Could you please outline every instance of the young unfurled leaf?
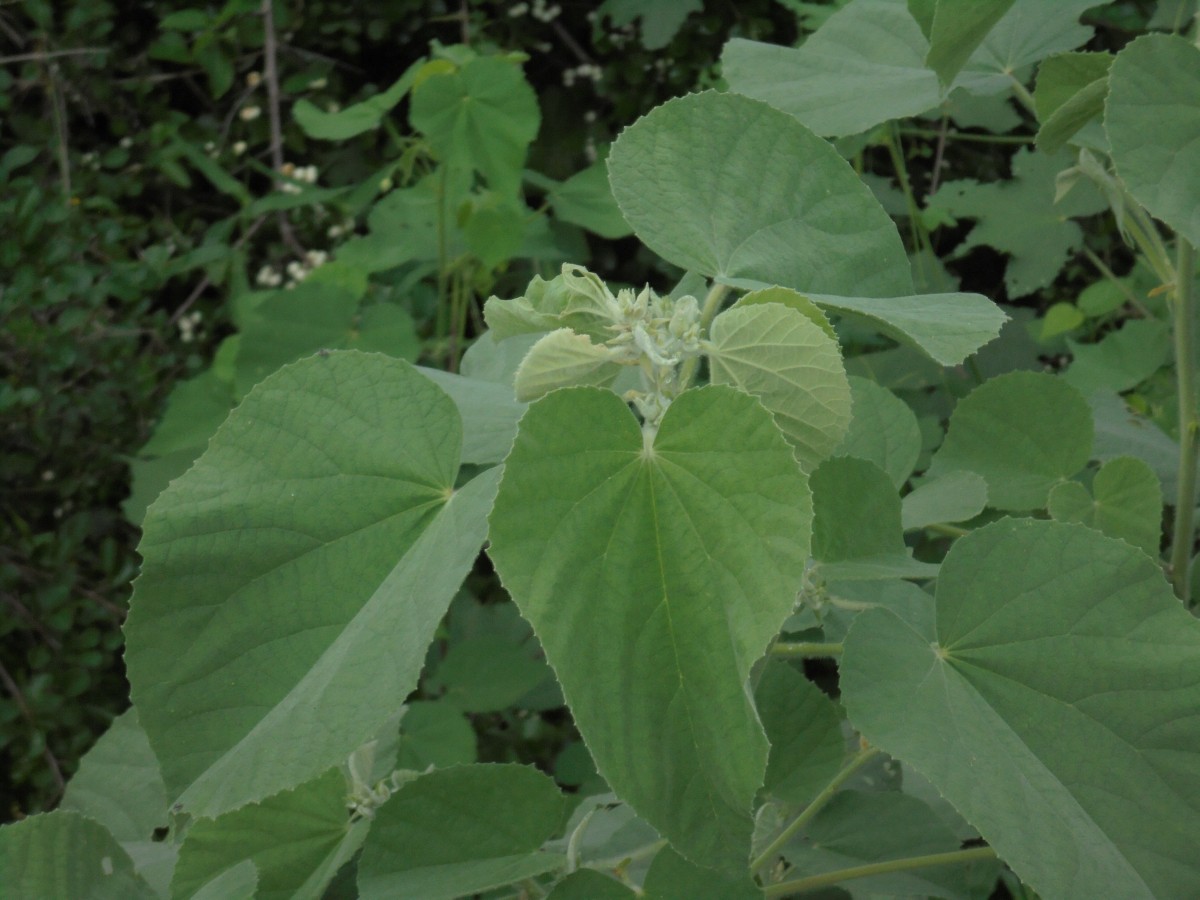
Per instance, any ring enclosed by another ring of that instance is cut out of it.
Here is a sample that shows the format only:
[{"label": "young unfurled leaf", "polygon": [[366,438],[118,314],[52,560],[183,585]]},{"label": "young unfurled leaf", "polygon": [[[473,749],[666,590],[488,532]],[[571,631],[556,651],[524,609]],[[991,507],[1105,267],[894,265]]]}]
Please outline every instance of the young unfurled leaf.
[{"label": "young unfurled leaf", "polygon": [[515,390],[517,399],[522,402],[532,401],[557,388],[582,385],[606,386],[612,382],[622,369],[614,360],[616,354],[611,348],[593,343],[587,335],[578,334],[567,328],[560,328],[544,336],[530,350],[516,371]]}]

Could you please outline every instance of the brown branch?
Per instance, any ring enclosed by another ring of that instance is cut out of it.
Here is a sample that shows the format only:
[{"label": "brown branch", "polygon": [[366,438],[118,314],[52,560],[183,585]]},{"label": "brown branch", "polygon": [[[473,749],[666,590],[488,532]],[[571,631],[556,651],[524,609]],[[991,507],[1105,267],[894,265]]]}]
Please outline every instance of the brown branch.
[{"label": "brown branch", "polygon": [[0,65],[32,61],[43,61],[55,58],[94,54],[105,54],[111,51],[107,48],[79,48],[70,50],[44,51],[0,57]]}]

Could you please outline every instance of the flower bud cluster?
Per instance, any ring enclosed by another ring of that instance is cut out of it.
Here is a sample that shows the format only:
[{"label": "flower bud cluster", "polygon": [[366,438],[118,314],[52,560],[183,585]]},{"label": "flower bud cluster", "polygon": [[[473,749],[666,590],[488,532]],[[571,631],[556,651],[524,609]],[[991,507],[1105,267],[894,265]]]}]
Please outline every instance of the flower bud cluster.
[{"label": "flower bud cluster", "polygon": [[679,376],[682,363],[703,353],[700,306],[691,295],[678,298],[658,295],[647,286],[642,291],[622,290],[609,303],[615,336],[606,342],[608,346],[621,351],[616,360],[627,365],[640,365],[642,372],[643,390],[629,392],[625,398],[633,403],[649,428],[656,428],[670,403],[684,389]]}]

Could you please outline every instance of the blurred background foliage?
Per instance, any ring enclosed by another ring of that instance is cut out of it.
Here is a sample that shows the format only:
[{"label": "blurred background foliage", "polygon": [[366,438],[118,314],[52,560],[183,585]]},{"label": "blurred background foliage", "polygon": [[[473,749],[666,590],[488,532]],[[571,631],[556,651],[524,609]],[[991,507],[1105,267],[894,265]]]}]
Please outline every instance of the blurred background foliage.
[{"label": "blurred background foliage", "polygon": [[[619,130],[668,97],[722,84],[716,62],[730,36],[796,45],[842,4],[793,0],[531,1],[179,0],[150,4],[16,0],[0,6],[0,661],[0,822],[54,806],[81,755],[128,702],[121,661],[121,624],[137,567],[138,521],[159,490],[192,462],[237,399],[277,366],[325,348],[360,347],[455,371],[481,326],[480,309],[488,295],[516,296],[534,274],[551,275],[565,261],[583,264],[610,281],[667,288],[679,277],[632,238],[608,191],[602,160]],[[1106,216],[1050,223],[1032,242],[989,244],[1028,208],[1030,192],[1051,200],[1054,175],[1021,156],[1037,126],[1030,112],[1001,95],[983,103],[955,99],[927,122],[894,123],[837,144],[900,224],[922,290],[973,290],[1015,305],[1016,326],[975,362],[984,372],[1057,365],[1116,332],[1128,297],[1154,288]],[[484,567],[454,602],[405,723],[402,761],[413,768],[479,759],[535,762],[573,789],[595,791],[598,779],[530,632]],[[1187,0],[1127,0],[1089,12],[1094,49],[1117,49],[1138,33],[1191,15]],[[852,371],[898,389],[947,382],[865,333],[841,329]],[[1136,348],[1147,357],[1126,400],[1171,429],[1170,383],[1157,342],[1142,335]],[[948,394],[907,397],[935,441]]]}]

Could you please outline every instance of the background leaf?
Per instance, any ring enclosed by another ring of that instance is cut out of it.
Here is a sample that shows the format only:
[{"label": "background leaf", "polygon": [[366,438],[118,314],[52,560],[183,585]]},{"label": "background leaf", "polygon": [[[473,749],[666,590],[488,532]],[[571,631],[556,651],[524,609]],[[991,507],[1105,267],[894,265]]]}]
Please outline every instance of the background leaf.
[{"label": "background leaf", "polygon": [[944,442],[935,457],[928,473],[937,476],[953,471],[971,471],[983,476],[987,480],[989,504],[996,509],[1019,511],[1044,508],[1051,488],[1080,471],[1091,457],[1093,430],[1091,412],[1079,392],[1055,376],[1030,372],[1013,372],[988,380],[956,405]]},{"label": "background leaf", "polygon": [[1141,549],[1154,558],[1158,558],[1162,536],[1163,497],[1158,478],[1146,463],[1132,457],[1119,457],[1104,464],[1096,474],[1090,491],[1078,482],[1067,482],[1056,487],[1050,494],[1048,508],[1054,519],[1065,522],[1079,522],[1094,528],[1111,537],[1120,538]]},{"label": "background leaf", "polygon": [[916,416],[905,402],[883,387],[870,380],[857,377],[849,377],[852,402],[852,416],[849,428],[834,453],[870,461],[886,472],[898,490],[904,485],[914,469],[921,450],[922,439]]},{"label": "background leaf", "polygon": [[867,610],[854,620],[841,663],[843,699],[851,720],[867,740],[913,765],[942,792],[1026,883],[1042,896],[1078,900],[1110,895],[1142,900],[1200,893],[1200,865],[1192,851],[1200,817],[1198,750],[1200,735],[1200,624],[1180,606],[1155,562],[1136,549],[1078,525],[1023,519],[999,521],[956,541],[945,560],[938,583],[935,634],[924,634],[885,610]]},{"label": "background leaf", "polygon": [[588,388],[558,390],[530,406],[509,459],[491,522],[491,554],[505,587],[536,631],[599,771],[615,791],[686,855],[710,866],[745,871],[750,849],[750,809],[767,764],[767,742],[745,689],[746,678],[791,609],[808,554],[810,510],[806,481],[770,415],[751,397],[721,385],[683,393],[668,409],[651,449],[646,449],[636,419],[614,393]]},{"label": "background leaf", "polygon": [[948,87],[991,29],[1013,6],[1013,0],[937,0],[934,14],[928,36],[931,44],[924,63],[936,73],[943,88]]}]

